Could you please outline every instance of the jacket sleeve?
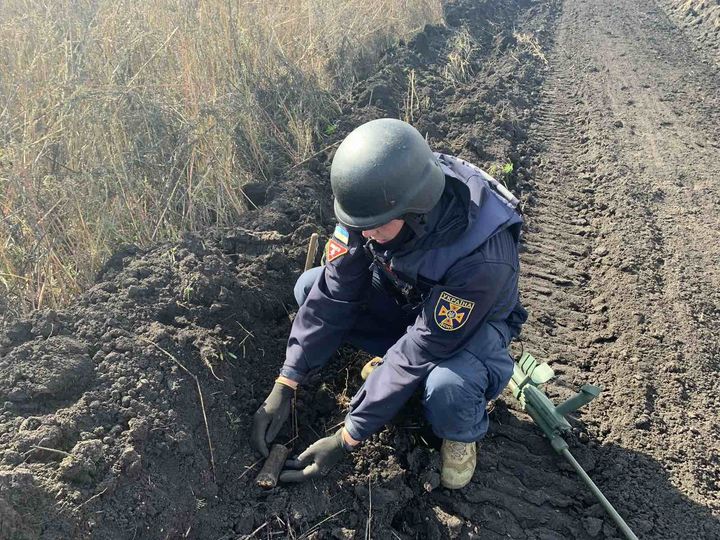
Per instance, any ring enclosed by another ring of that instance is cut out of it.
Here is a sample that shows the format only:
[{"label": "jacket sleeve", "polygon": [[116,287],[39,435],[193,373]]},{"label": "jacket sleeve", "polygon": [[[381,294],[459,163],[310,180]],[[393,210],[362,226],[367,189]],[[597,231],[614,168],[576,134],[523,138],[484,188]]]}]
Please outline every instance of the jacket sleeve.
[{"label": "jacket sleeve", "polygon": [[286,350],[286,358],[280,374],[300,383],[309,371],[322,367],[342,343],[348,330],[354,326],[367,288],[370,283],[369,261],[363,246],[363,238],[360,232],[343,230],[346,242],[342,242],[335,234],[332,239],[340,248],[347,249],[347,253],[335,258],[329,257],[326,246],[326,257],[329,261],[310,291],[306,300],[299,309],[293,322]]},{"label": "jacket sleeve", "polygon": [[433,368],[462,349],[477,330],[492,314],[500,292],[510,280],[515,279],[518,270],[516,248],[503,239],[497,239],[494,246],[459,261],[448,271],[443,281],[432,289],[414,324],[386,353],[383,363],[375,369],[353,399],[344,425],[352,438],[363,441],[391,420]]}]

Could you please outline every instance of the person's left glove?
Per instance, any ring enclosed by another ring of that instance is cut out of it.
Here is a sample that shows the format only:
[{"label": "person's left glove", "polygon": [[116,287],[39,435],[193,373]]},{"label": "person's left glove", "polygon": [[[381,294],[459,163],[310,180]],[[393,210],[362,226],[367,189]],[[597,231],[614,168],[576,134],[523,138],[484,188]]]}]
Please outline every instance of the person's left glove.
[{"label": "person's left glove", "polygon": [[311,445],[295,459],[288,460],[285,464],[285,469],[280,473],[279,482],[299,482],[325,475],[341,460],[350,452],[343,443],[341,427],[334,435],[320,439]]}]

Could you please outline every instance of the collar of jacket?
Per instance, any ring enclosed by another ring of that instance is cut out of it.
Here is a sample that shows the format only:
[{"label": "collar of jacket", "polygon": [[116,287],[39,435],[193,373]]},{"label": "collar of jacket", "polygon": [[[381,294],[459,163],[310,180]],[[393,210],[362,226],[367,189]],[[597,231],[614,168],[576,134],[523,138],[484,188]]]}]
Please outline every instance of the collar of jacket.
[{"label": "collar of jacket", "polygon": [[406,216],[406,223],[414,234],[411,238],[396,249],[387,251],[394,257],[401,257],[411,252],[418,251],[423,251],[450,244],[462,235],[470,226],[476,218],[478,206],[471,201],[469,188],[461,181],[446,174],[446,185],[441,199],[429,213],[422,215],[414,215]]},{"label": "collar of jacket", "polygon": [[[451,244],[461,236],[475,221],[479,208],[477,204],[471,200],[470,190],[464,182],[450,175],[446,175],[446,185],[441,199],[430,212],[424,215],[416,215],[406,216],[406,224],[410,231],[404,231],[409,238],[397,245],[392,241],[389,246],[371,242],[371,255],[378,256],[386,271],[391,271],[391,281],[396,280],[413,286],[417,280],[417,275],[408,275],[394,268],[393,261],[402,261],[402,267],[412,267],[431,249]],[[483,192],[478,200],[482,201]]]},{"label": "collar of jacket", "polygon": [[439,202],[425,215],[414,214],[405,216],[405,223],[413,234],[398,246],[392,241],[388,247],[376,244],[376,251],[381,252],[386,258],[403,256],[407,253],[419,250],[423,251],[453,243],[462,233],[466,231],[476,217],[476,212],[472,212],[472,207],[478,208],[470,199],[470,191],[464,183],[457,179],[450,176],[445,176],[445,188]]},{"label": "collar of jacket", "polygon": [[493,193],[486,180],[471,167],[456,158],[439,155],[446,177],[446,188],[440,202],[418,223],[412,223],[417,229],[417,236],[398,250],[385,255],[385,259],[397,276],[414,285],[423,275],[425,280],[438,280],[455,261],[473,252],[492,236],[510,227],[517,243],[522,220],[516,209],[501,196]]}]

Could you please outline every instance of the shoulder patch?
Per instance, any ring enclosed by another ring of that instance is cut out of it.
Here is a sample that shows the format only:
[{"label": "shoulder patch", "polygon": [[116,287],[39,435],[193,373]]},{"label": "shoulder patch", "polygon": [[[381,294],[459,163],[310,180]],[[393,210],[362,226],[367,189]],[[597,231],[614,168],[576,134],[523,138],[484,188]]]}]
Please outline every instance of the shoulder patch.
[{"label": "shoulder patch", "polygon": [[457,297],[443,291],[440,296],[434,310],[434,319],[439,328],[446,331],[454,331],[459,329],[466,323],[475,304],[474,302]]},{"label": "shoulder patch", "polygon": [[338,224],[334,231],[333,237],[338,240],[342,243],[347,245],[349,242],[349,234],[347,230],[342,226]]},{"label": "shoulder patch", "polygon": [[327,242],[326,247],[326,263],[332,262],[334,260],[348,253],[349,249],[347,245],[342,244],[333,237]]}]

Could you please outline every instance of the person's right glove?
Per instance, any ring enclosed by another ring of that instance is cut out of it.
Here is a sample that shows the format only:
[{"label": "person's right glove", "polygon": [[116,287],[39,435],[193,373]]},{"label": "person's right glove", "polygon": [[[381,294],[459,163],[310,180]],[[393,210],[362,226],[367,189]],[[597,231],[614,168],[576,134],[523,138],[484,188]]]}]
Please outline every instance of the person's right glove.
[{"label": "person's right glove", "polygon": [[279,476],[279,482],[301,482],[313,478],[326,475],[333,467],[337,463],[352,451],[346,448],[342,440],[342,427],[333,435],[320,439],[311,445],[295,459],[288,460],[285,464],[285,468]]},{"label": "person's right glove", "polygon": [[291,407],[292,398],[295,392],[292,388],[283,384],[276,382],[267,398],[254,414],[250,440],[251,446],[261,453],[266,458],[269,454],[267,444],[273,441],[279,432],[289,415]]}]

